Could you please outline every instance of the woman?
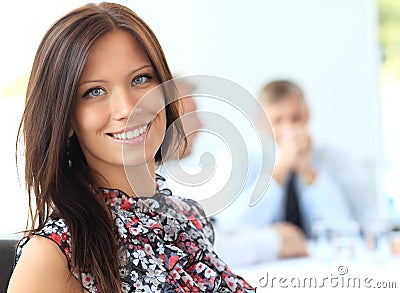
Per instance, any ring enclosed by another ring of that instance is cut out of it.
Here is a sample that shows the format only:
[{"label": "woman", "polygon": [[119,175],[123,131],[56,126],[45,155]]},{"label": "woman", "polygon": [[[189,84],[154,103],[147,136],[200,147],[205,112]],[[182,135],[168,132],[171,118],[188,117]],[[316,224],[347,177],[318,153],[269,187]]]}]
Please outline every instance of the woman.
[{"label": "woman", "polygon": [[[253,288],[241,278],[233,274],[212,250],[213,229],[197,202],[174,197],[169,190],[161,188],[162,178],[155,175],[155,165],[161,162],[161,150],[170,150],[177,136],[183,133],[178,122],[178,109],[176,95],[171,87],[160,88],[159,84],[172,78],[160,45],[151,30],[140,18],[127,8],[117,4],[103,3],[98,5],[90,4],[72,11],[55,23],[45,35],[36,54],[28,87],[26,105],[20,129],[26,160],[25,179],[30,198],[35,197],[35,211],[30,207],[33,224],[27,236],[21,240],[17,249],[16,265],[10,283],[8,292],[192,292],[254,292]],[[156,94],[144,96],[153,90]],[[134,118],[129,120],[132,109]]]}]

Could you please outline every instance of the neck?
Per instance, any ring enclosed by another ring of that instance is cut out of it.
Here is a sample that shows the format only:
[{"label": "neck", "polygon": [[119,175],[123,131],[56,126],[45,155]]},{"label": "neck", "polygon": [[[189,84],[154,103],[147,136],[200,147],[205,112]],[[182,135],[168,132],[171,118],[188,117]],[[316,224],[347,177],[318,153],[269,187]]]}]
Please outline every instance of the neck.
[{"label": "neck", "polygon": [[118,189],[122,191],[126,194],[131,197],[150,197],[154,195],[156,190],[155,175],[155,163],[156,162],[152,161],[145,164],[138,166],[129,167],[117,166],[114,168],[107,168],[107,171],[100,172],[101,175],[103,175],[107,182],[108,188],[114,189]]},{"label": "neck", "polygon": [[131,188],[132,194],[138,197],[150,197],[154,195],[156,191],[155,172],[155,163],[156,162],[152,161],[143,165],[131,167],[126,167],[125,170],[126,175],[125,176]]}]

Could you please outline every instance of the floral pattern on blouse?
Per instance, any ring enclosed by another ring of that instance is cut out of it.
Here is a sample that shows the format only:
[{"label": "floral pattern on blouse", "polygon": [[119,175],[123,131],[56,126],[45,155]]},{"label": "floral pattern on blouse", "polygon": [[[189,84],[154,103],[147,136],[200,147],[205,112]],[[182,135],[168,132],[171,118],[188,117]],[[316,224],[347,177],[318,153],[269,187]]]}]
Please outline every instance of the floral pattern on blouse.
[{"label": "floral pattern on blouse", "polygon": [[[222,292],[255,292],[255,289],[239,276],[235,275],[213,251],[214,234],[212,225],[206,217],[202,208],[196,201],[171,195],[170,189],[160,189],[162,177],[157,175],[158,183],[157,193],[152,197],[147,198],[143,197],[133,198],[128,196],[120,190],[102,189],[101,195],[110,209],[120,234],[123,246],[119,252],[121,262],[120,269],[120,274],[122,285],[122,292]],[[78,275],[71,265],[71,233],[65,221],[53,213],[40,231],[34,234],[51,239],[56,243],[66,257],[70,270],[78,280]],[[82,286],[89,292],[101,292],[93,275],[89,272],[83,272],[82,277]],[[17,247],[16,262],[19,260],[24,246],[34,235],[30,235],[22,239]]]}]

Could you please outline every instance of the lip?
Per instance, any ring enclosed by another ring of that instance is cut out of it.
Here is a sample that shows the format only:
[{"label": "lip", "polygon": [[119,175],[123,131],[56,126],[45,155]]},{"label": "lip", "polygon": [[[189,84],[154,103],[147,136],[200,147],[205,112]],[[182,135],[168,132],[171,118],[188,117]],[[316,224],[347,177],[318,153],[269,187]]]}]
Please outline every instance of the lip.
[{"label": "lip", "polygon": [[[151,127],[153,121],[150,121],[150,122],[138,125],[127,127],[122,130],[116,131],[118,132],[113,132],[107,133],[107,136],[115,142],[120,144],[132,146],[137,145],[143,142],[145,139]],[[118,139],[112,136],[114,134],[118,134],[129,131],[133,131],[134,130],[142,127],[147,125],[146,131],[142,134],[134,138],[130,139]]]},{"label": "lip", "polygon": [[150,122],[144,123],[137,125],[126,127],[125,127],[122,129],[114,132],[106,133],[109,134],[119,134],[129,131],[134,131],[134,130],[142,127],[147,125],[148,127],[152,122],[151,120]]}]

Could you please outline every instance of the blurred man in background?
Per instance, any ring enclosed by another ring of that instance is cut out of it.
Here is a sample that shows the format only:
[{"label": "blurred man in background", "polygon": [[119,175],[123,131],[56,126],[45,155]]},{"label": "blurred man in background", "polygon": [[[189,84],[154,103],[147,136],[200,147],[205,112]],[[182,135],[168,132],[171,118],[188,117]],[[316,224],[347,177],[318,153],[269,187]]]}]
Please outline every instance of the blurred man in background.
[{"label": "blurred man in background", "polygon": [[306,238],[311,236],[313,223],[320,221],[343,221],[352,219],[349,206],[339,185],[330,174],[329,155],[324,151],[313,146],[311,136],[308,129],[309,111],[302,90],[294,83],[284,80],[278,80],[267,84],[262,90],[258,98],[271,123],[273,133],[268,134],[274,136],[277,148],[277,156],[271,183],[266,193],[258,203],[252,207],[248,206],[250,192],[251,188],[247,187],[237,200],[216,218],[217,229],[224,232],[217,234],[217,250],[225,260],[234,264],[246,264],[264,261],[279,257],[296,257],[308,255]]}]

